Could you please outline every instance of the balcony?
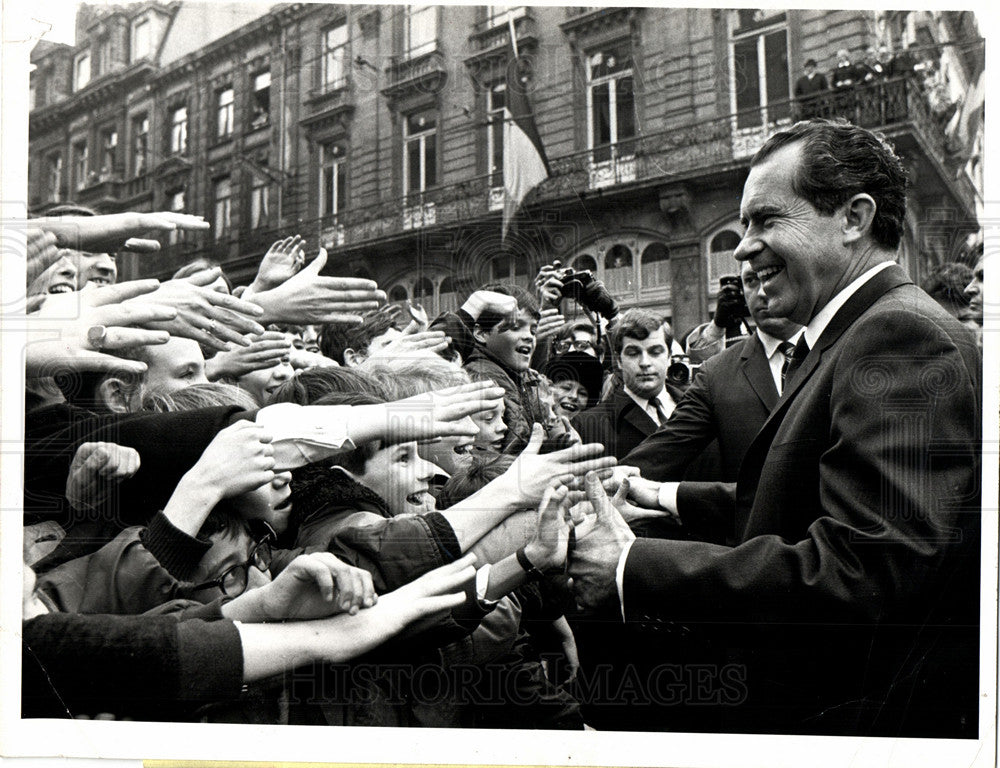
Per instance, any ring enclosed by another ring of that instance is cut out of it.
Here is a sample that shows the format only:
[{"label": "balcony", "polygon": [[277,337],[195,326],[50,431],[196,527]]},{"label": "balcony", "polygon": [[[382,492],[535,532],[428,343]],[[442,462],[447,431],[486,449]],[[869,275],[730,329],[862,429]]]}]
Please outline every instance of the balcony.
[{"label": "balcony", "polygon": [[335,123],[343,123],[349,119],[355,110],[353,84],[350,78],[345,77],[338,80],[321,85],[311,91],[305,102],[304,115],[300,122],[304,127],[319,128]]},{"label": "balcony", "polygon": [[[469,47],[474,53],[465,60],[466,65],[479,64],[491,59],[506,57],[510,44],[510,26],[505,17],[478,21],[469,37]],[[514,19],[514,28],[519,52],[531,46],[537,46],[538,42],[537,22],[530,7],[523,7]]]},{"label": "balcony", "polygon": [[397,101],[402,97],[416,93],[423,94],[437,94],[443,86],[447,76],[446,66],[444,56],[435,43],[434,49],[416,56],[404,55],[393,57],[392,62],[385,72],[388,84],[381,92],[390,101]]},{"label": "balcony", "polygon": [[[551,176],[528,194],[527,202],[553,204],[591,191],[611,196],[643,185],[652,186],[745,166],[773,130],[791,120],[773,121],[768,113],[755,109],[633,138],[612,147],[604,146],[550,159]],[[939,169],[939,179],[972,214],[975,210],[971,187],[947,172],[951,161],[942,124],[930,111],[925,95],[916,82],[901,78],[826,96],[818,107],[824,116],[845,116],[861,125],[881,130],[909,157],[928,160]],[[323,227],[324,239],[334,247],[354,248],[384,238],[396,237],[420,229],[453,225],[492,216],[498,219],[503,200],[501,188],[494,186],[495,178],[487,174],[422,193],[417,201],[413,196],[354,207],[338,214],[336,227]],[[793,103],[772,104],[773,113],[790,114]]]}]

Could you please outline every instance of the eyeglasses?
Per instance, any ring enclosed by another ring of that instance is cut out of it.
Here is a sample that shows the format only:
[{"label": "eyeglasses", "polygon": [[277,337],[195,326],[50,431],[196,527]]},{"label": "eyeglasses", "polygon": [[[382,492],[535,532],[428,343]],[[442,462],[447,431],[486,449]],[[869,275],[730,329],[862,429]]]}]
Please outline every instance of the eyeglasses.
[{"label": "eyeglasses", "polygon": [[275,537],[273,530],[264,535],[254,546],[245,562],[233,565],[215,579],[195,585],[191,588],[191,592],[214,588],[218,588],[228,597],[236,597],[242,594],[247,588],[250,567],[254,567],[263,573],[269,569],[272,559],[272,553],[271,544]]},{"label": "eyeglasses", "polygon": [[586,340],[568,340],[564,339],[556,342],[554,346],[557,352],[562,353],[569,351],[571,348],[576,351],[585,352],[590,351],[595,349],[593,342]]}]

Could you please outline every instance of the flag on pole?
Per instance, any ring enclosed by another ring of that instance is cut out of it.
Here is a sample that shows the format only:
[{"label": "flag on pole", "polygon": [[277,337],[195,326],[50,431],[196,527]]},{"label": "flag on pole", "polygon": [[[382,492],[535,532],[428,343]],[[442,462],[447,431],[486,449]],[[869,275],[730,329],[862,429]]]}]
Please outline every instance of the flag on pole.
[{"label": "flag on pole", "polygon": [[506,82],[506,96],[503,114],[503,174],[504,196],[502,234],[504,240],[516,210],[530,190],[549,176],[548,161],[537,129],[525,86],[520,77],[522,70],[521,61],[518,55],[512,18],[508,16],[510,27],[510,43]]}]

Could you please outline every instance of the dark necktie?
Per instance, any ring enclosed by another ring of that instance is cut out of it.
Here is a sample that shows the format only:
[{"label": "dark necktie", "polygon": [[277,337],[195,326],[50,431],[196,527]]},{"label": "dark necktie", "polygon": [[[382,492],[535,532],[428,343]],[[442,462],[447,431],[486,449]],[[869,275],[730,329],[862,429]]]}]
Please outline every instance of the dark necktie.
[{"label": "dark necktie", "polygon": [[787,341],[783,342],[779,348],[785,357],[785,361],[781,370],[781,374],[782,394],[785,390],[786,383],[808,354],[809,347],[803,332],[795,346]]},{"label": "dark necktie", "polygon": [[667,417],[661,406],[660,402],[658,398],[650,398],[649,403],[656,412],[656,420],[659,426],[663,425],[667,419]]}]

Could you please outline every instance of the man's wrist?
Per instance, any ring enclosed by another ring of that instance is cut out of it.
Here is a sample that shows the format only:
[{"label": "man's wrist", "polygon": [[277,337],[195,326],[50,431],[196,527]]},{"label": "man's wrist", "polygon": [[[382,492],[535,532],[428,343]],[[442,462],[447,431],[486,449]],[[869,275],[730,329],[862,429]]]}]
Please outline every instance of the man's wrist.
[{"label": "man's wrist", "polygon": [[[525,557],[532,567],[540,572],[544,572],[557,566],[560,563],[555,562],[554,554],[536,539],[529,542],[519,551],[523,551]],[[519,557],[520,564],[524,567],[524,561]]]},{"label": "man's wrist", "polygon": [[351,406],[346,417],[346,437],[356,445],[382,438],[387,430],[385,424],[388,414],[386,407],[382,404]]},{"label": "man's wrist", "polygon": [[539,543],[533,541],[516,551],[515,555],[518,562],[531,580],[541,580],[544,576],[544,571],[549,569],[553,565],[545,552]]}]

